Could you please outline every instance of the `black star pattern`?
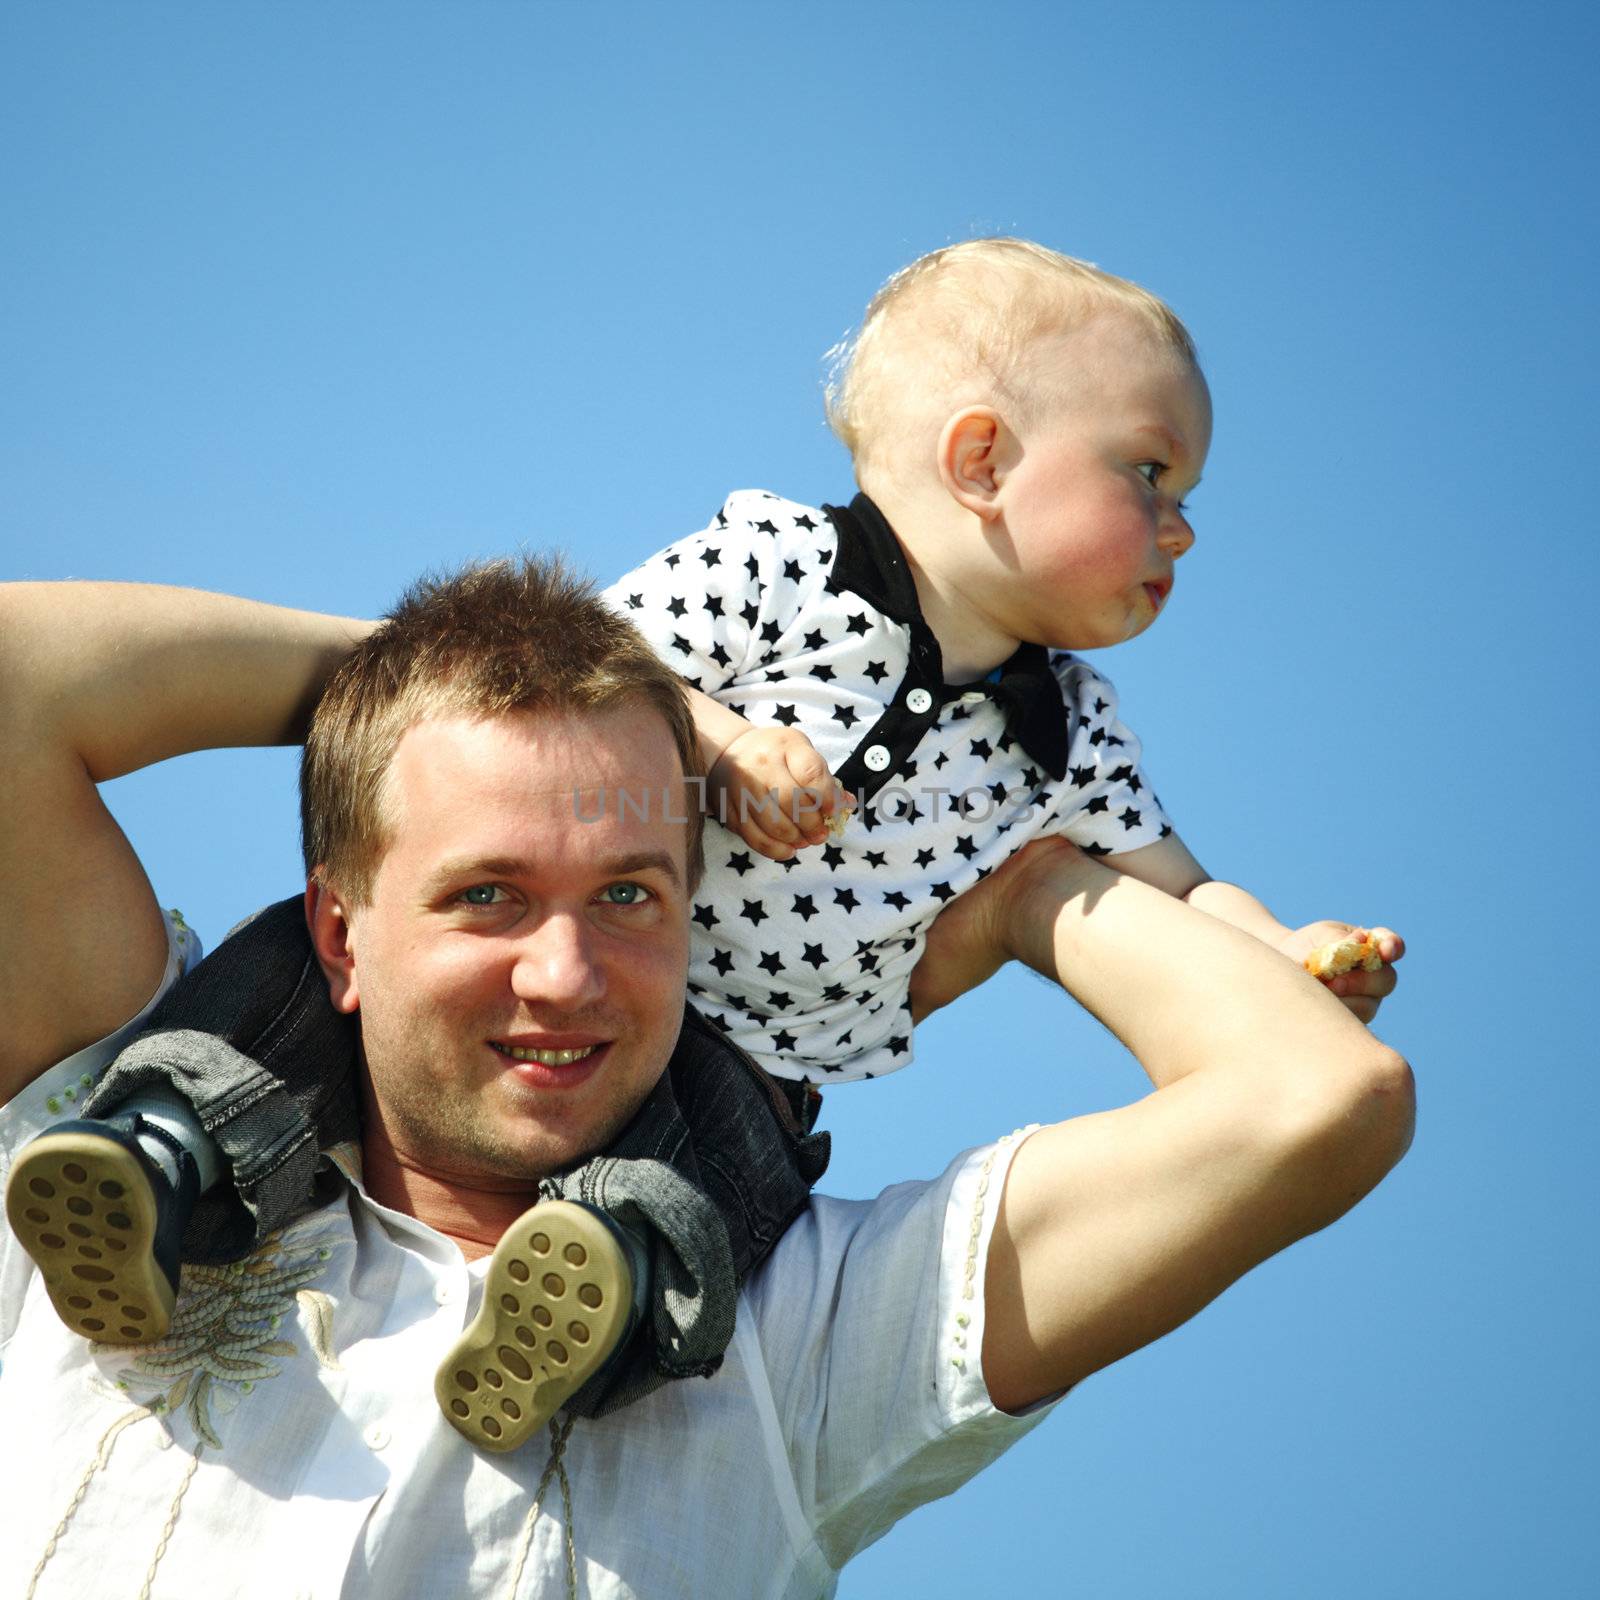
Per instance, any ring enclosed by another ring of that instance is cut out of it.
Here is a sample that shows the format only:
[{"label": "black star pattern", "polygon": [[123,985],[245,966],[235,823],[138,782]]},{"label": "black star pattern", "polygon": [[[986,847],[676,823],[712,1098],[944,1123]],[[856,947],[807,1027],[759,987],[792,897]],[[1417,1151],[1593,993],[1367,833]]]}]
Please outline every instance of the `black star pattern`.
[{"label": "black star pattern", "polygon": [[1128,786],[1131,792],[1135,794],[1139,793],[1143,786],[1142,781],[1136,772],[1128,777]]},{"label": "black star pattern", "polygon": [[724,613],[723,601],[720,597],[708,595],[705,601],[705,608],[708,615],[717,618],[723,617]]},{"label": "black star pattern", "polygon": [[726,976],[731,972],[733,965],[732,954],[726,950],[719,949],[710,957],[710,965],[722,976]]},{"label": "black star pattern", "polygon": [[822,993],[822,999],[829,1003],[836,1003],[846,998],[848,992],[842,985],[834,983],[825,987]]},{"label": "black star pattern", "polygon": [[835,678],[835,672],[832,666],[825,663],[819,663],[811,669],[811,675],[817,682],[832,682]]},{"label": "black star pattern", "polygon": [[743,919],[757,925],[767,917],[767,913],[759,900],[745,900],[741,914]]},{"label": "black star pattern", "polygon": [[1080,788],[1087,787],[1094,779],[1096,775],[1096,770],[1092,765],[1083,767],[1074,767],[1070,769],[1070,775],[1074,786]]},{"label": "black star pattern", "polygon": [[1103,813],[1108,810],[1109,802],[1109,797],[1105,795],[1098,795],[1090,799],[1085,806],[1085,813],[1091,815]]},{"label": "black star pattern", "polygon": [[970,740],[970,751],[972,755],[986,761],[992,756],[993,752],[989,742],[985,739]]},{"label": "black star pattern", "polygon": [[642,594],[629,594],[627,601],[628,608],[637,610],[642,608],[644,603]]},{"label": "black star pattern", "polygon": [[796,1037],[784,1029],[774,1034],[772,1042],[775,1049],[782,1052],[793,1052],[797,1042]]},{"label": "black star pattern", "polygon": [[727,668],[731,663],[731,658],[721,644],[717,642],[709,652],[709,657],[718,667]]},{"label": "black star pattern", "polygon": [[755,531],[768,534],[776,534],[778,531],[776,524],[766,519],[764,519],[753,524]]},{"label": "black star pattern", "polygon": [[792,909],[794,914],[798,915],[806,922],[819,913],[812,896],[808,895],[795,895]]},{"label": "black star pattern", "polygon": [[1042,775],[1030,765],[1025,767],[1022,776],[1024,786],[1031,791],[1035,789],[1040,785]]},{"label": "black star pattern", "polygon": [[727,866],[741,877],[753,868],[753,862],[750,855],[743,851],[737,851],[730,854]]},{"label": "black star pattern", "polygon": [[818,969],[827,963],[821,944],[806,943],[801,959],[814,968]]},{"label": "black star pattern", "polygon": [[764,680],[770,683],[775,683],[785,681],[787,677],[787,669],[781,668],[768,669],[764,674]]},{"label": "black star pattern", "polygon": [[885,852],[870,850],[865,852],[864,859],[867,865],[872,868],[880,869],[886,867],[887,861]]},{"label": "black star pattern", "polygon": [[1129,805],[1119,816],[1118,820],[1122,822],[1125,829],[1130,831],[1139,825],[1141,818],[1141,813]]},{"label": "black star pattern", "polygon": [[1083,846],[1084,852],[1090,855],[1100,857],[1106,856],[1112,853],[1109,846],[1092,843]]},{"label": "black star pattern", "polygon": [[842,850],[834,844],[825,845],[820,855],[825,865],[831,870],[835,870],[843,864],[844,858]]},{"label": "black star pattern", "polygon": [[920,869],[925,869],[933,863],[935,853],[929,848],[925,847],[917,852],[914,858],[916,866]]},{"label": "black star pattern", "polygon": [[893,1036],[888,1041],[888,1047],[894,1055],[905,1054],[909,1047],[909,1038],[902,1036]]},{"label": "black star pattern", "polygon": [[741,619],[750,627],[754,627],[758,619],[759,612],[755,604],[751,602],[742,607],[740,613]]},{"label": "black star pattern", "polygon": [[883,898],[885,902],[899,911],[903,911],[908,908],[911,902],[905,894],[899,891],[890,891],[883,894]]},{"label": "black star pattern", "polygon": [[834,890],[835,904],[846,911],[857,909],[860,903],[853,890],[848,887]]},{"label": "black star pattern", "polygon": [[849,618],[846,626],[849,633],[864,637],[871,629],[871,625],[865,615],[859,614]]},{"label": "black star pattern", "polygon": [[664,563],[669,569],[675,569],[679,564],[681,557],[679,553],[675,552],[671,552],[666,555]]},{"label": "black star pattern", "polygon": [[720,528],[726,528],[728,525],[728,520],[724,510],[719,510],[716,516],[716,525]]},{"label": "black star pattern", "polygon": [[874,683],[881,683],[888,676],[888,670],[885,663],[877,660],[872,660],[864,670],[864,675]]},{"label": "black star pattern", "polygon": [[[842,1048],[850,1044],[853,1036],[853,1030],[847,1030],[839,1036],[837,1042],[838,1046]],[[843,1069],[835,1067],[828,1070],[838,1071]]]},{"label": "black star pattern", "polygon": [[878,962],[878,957],[876,953],[869,950],[860,956],[860,964],[863,972],[873,972],[877,970]]},{"label": "black star pattern", "polygon": [[797,583],[802,579],[803,573],[802,569],[797,560],[787,560],[784,565],[783,574],[784,578],[792,582]]},{"label": "black star pattern", "polygon": [[776,1012],[789,1009],[794,1003],[792,997],[785,991],[775,991],[767,997],[770,1005]]},{"label": "black star pattern", "polygon": [[1165,838],[1172,834],[1173,830],[1169,823],[1163,823],[1159,833],[1159,838]]},{"label": "black star pattern", "polygon": [[785,704],[779,704],[773,714],[773,721],[785,726],[795,726],[800,720],[797,710],[793,705]]},{"label": "black star pattern", "polygon": [[961,835],[954,846],[955,853],[970,861],[977,853],[977,847],[970,835]]},{"label": "black star pattern", "polygon": [[1007,799],[1007,791],[1004,784],[998,781],[990,786],[988,791],[996,806],[1004,805]]},{"label": "black star pattern", "polygon": [[691,647],[688,641],[680,635],[674,634],[671,640],[672,647],[681,653],[686,655],[691,652]]},{"label": "black star pattern", "polygon": [[942,904],[954,897],[955,892],[947,880],[931,884],[930,891]]},{"label": "black star pattern", "polygon": [[675,618],[681,618],[686,615],[687,607],[686,603],[681,596],[674,596],[668,604],[667,610]]},{"label": "black star pattern", "polygon": [[819,650],[824,646],[825,641],[823,633],[817,629],[806,631],[803,641],[803,648],[810,653]]},{"label": "black star pattern", "polygon": [[761,969],[774,976],[778,974],[782,966],[782,959],[780,951],[762,951],[758,964]]},{"label": "black star pattern", "polygon": [[803,513],[794,519],[794,527],[803,528],[809,531],[814,531],[818,525],[808,514]]},{"label": "black star pattern", "polygon": [[693,907],[692,920],[701,927],[708,931],[720,922],[712,906],[697,904]]},{"label": "black star pattern", "polygon": [[721,563],[721,550],[708,546],[700,553],[700,558],[708,569]]},{"label": "black star pattern", "polygon": [[760,576],[760,566],[753,552],[747,559],[745,566],[747,573],[752,580],[757,580]]},{"label": "black star pattern", "polygon": [[1090,736],[1089,743],[1093,746],[1097,746],[1104,742],[1105,736],[1105,730],[1102,728],[1096,728]]},{"label": "black star pattern", "polygon": [[762,625],[760,632],[760,637],[764,643],[776,643],[781,633],[780,626],[774,619]]},{"label": "black star pattern", "polygon": [[1097,697],[1093,708],[1096,714],[1102,714],[1109,708],[1108,703],[1101,698]]},{"label": "black star pattern", "polygon": [[852,707],[835,703],[834,709],[836,720],[843,726],[847,728],[853,726],[857,719],[857,713]]},{"label": "black star pattern", "polygon": [[936,770],[942,770],[948,761],[948,757],[947,753],[941,750],[936,757],[934,764]]}]

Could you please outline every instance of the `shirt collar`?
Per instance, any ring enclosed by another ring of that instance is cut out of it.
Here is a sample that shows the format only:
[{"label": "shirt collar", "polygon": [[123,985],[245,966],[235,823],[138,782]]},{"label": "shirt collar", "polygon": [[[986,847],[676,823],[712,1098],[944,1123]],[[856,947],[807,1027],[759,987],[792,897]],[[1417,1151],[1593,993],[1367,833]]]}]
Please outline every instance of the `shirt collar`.
[{"label": "shirt collar", "polygon": [[1044,646],[1024,641],[998,671],[998,680],[956,685],[943,685],[940,648],[923,614],[910,567],[897,536],[881,511],[865,493],[858,493],[847,508],[823,505],[837,532],[837,549],[831,573],[832,588],[855,593],[885,615],[912,630],[913,656],[927,660],[946,699],[977,691],[989,695],[1003,711],[1007,733],[1057,781],[1066,776],[1069,730],[1060,689]]}]

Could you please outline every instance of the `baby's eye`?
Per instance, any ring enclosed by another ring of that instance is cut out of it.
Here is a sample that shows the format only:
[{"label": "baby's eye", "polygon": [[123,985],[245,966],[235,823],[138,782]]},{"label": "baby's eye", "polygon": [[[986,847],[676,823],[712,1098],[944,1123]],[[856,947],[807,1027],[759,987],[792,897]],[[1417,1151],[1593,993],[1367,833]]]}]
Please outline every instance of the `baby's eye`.
[{"label": "baby's eye", "polygon": [[503,893],[499,886],[491,884],[482,884],[472,886],[463,891],[460,898],[468,904],[476,906],[486,906],[496,903]]},{"label": "baby's eye", "polygon": [[632,882],[623,882],[608,886],[602,893],[608,903],[619,906],[629,906],[642,903],[652,897],[650,891],[640,884]]},{"label": "baby's eye", "polygon": [[1167,469],[1165,464],[1153,461],[1138,463],[1136,470],[1144,477],[1151,487],[1158,487],[1160,478]]}]

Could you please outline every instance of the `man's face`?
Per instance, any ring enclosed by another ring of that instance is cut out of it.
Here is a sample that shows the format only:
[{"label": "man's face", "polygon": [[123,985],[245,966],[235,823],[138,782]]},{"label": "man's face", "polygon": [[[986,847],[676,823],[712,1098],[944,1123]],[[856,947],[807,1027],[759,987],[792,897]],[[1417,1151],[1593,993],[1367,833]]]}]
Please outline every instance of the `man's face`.
[{"label": "man's face", "polygon": [[686,827],[681,766],[668,727],[655,711],[642,707],[583,717],[518,714],[492,720],[441,719],[422,722],[403,735],[387,774],[385,799],[392,842],[378,866],[369,903],[349,913],[349,961],[375,1106],[400,1159],[446,1179],[537,1178],[604,1147],[635,1112],[664,1069],[681,1027],[687,964]]},{"label": "man's face", "polygon": [[1173,566],[1194,541],[1180,501],[1197,484],[1211,440],[1211,406],[1204,379],[1182,356],[1165,348],[1130,319],[1109,314],[1070,334],[1048,341],[1038,354],[1034,381],[1061,390],[1065,398],[1020,435],[1021,455],[1002,487],[1004,573],[992,588],[993,605],[1012,636],[1060,648],[1085,649],[1118,644],[1150,626],[1173,588]]}]

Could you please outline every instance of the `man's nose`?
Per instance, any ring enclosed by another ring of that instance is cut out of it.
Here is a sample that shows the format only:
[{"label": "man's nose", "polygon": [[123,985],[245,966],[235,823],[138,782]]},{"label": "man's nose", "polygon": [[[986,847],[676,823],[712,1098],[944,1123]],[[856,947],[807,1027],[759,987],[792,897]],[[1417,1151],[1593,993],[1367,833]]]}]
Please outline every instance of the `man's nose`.
[{"label": "man's nose", "polygon": [[571,1009],[594,1003],[605,997],[605,977],[596,943],[597,936],[581,916],[559,913],[545,916],[521,938],[512,971],[512,987],[518,998],[531,1003],[548,1002]]}]

